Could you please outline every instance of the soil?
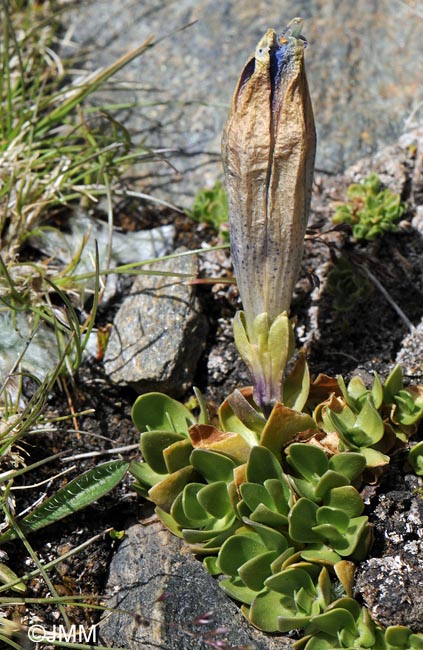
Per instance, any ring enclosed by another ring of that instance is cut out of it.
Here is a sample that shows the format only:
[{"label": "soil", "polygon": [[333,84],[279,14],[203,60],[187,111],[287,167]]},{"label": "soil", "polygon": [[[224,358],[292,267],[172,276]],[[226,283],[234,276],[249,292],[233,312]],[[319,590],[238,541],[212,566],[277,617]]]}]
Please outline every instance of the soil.
[{"label": "soil", "polygon": [[[367,379],[371,371],[377,370],[384,378],[391,369],[402,340],[408,331],[408,326],[391,304],[397,304],[414,326],[421,320],[423,308],[423,240],[405,219],[398,233],[388,235],[378,242],[365,246],[352,245],[346,232],[332,227],[330,217],[334,202],[344,199],[346,180],[341,177],[322,177],[317,180],[309,232],[305,246],[303,270],[292,304],[292,313],[297,319],[298,344],[305,347],[312,375],[322,372],[332,375],[341,374],[346,378],[359,371]],[[30,476],[31,483],[38,483],[66,467],[74,468],[67,474],[53,480],[41,489],[50,495],[71,479],[97,463],[109,459],[107,455],[89,456],[93,452],[134,445],[139,441],[129,413],[136,394],[129,389],[112,385],[104,373],[101,360],[91,360],[83,365],[65,391],[58,390],[49,398],[48,415],[66,415],[92,409],[91,413],[77,417],[77,431],[71,418],[53,432],[40,434],[24,442],[23,449],[28,464],[57,451],[68,450],[67,457],[77,457],[74,462],[61,462],[58,467],[46,466]],[[201,276],[219,276],[224,281],[214,285],[198,283],[198,293],[210,325],[206,350],[200,360],[193,384],[199,387],[208,399],[218,403],[235,387],[249,384],[246,368],[239,359],[232,341],[231,320],[239,304],[236,288],[224,282],[230,276],[228,251],[219,251],[214,257],[204,256],[201,269]],[[40,561],[46,562],[110,528],[121,532],[129,519],[140,518],[148,507],[131,489],[129,476],[116,490],[83,511],[30,537],[30,542]],[[97,596],[103,593],[108,574],[109,563],[120,541],[105,533],[83,550],[58,566],[50,575],[57,594]],[[175,224],[177,233],[175,247],[199,248],[203,242],[211,244],[221,243],[213,229],[170,210],[126,203],[117,210],[118,225],[127,230],[147,228],[170,222]],[[382,284],[391,301],[371,281],[367,293],[347,312],[336,311],[324,280],[335,258],[345,253],[357,269],[365,266]],[[58,606],[33,605],[27,609],[23,606],[12,605],[3,612],[24,626],[41,621],[49,627],[59,621]],[[5,544],[10,564],[18,574],[36,567],[19,542]],[[67,606],[66,610],[73,623],[93,624],[100,617],[97,610]],[[34,578],[29,585],[27,597],[49,596],[49,590],[42,578]],[[98,326],[109,324],[118,305],[117,301],[105,311],[101,306],[98,313]],[[30,490],[16,493],[16,513],[21,512],[28,504]],[[121,453],[125,459],[139,458],[138,448]],[[120,291],[125,291],[130,280],[123,280]]]}]

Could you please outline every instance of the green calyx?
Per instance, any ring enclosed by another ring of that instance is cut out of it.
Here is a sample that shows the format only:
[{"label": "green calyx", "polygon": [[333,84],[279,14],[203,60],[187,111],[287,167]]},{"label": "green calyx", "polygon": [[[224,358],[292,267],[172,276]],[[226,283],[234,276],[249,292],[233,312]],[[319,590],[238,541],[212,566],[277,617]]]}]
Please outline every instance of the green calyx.
[{"label": "green calyx", "polygon": [[254,386],[254,399],[259,406],[267,410],[277,402],[282,402],[283,382],[285,368],[294,351],[294,335],[291,323],[286,312],[281,313],[277,318],[271,321],[267,313],[262,313],[256,316],[252,322],[247,322],[243,311],[236,313],[233,323],[233,327],[235,343],[240,354],[250,371]]}]

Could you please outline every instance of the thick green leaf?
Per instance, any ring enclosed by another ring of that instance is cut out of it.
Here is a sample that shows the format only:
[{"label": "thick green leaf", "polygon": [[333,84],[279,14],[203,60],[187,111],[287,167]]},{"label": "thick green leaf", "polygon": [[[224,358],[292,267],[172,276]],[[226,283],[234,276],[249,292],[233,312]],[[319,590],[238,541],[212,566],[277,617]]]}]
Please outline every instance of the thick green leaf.
[{"label": "thick green leaf", "polygon": [[204,477],[207,482],[212,483],[218,481],[223,481],[227,483],[233,480],[233,471],[236,465],[234,461],[226,456],[217,452],[201,449],[194,449],[190,457],[190,461],[193,467]]},{"label": "thick green leaf", "polygon": [[325,409],[327,417],[331,426],[329,431],[335,430],[343,434],[348,432],[348,430],[354,426],[356,420],[356,416],[353,410],[345,405],[339,413],[334,411],[329,408]]},{"label": "thick green leaf", "polygon": [[190,525],[197,527],[201,526],[202,523],[206,524],[210,516],[204,508],[200,504],[197,498],[197,494],[205,485],[200,483],[190,483],[184,487],[182,494],[182,505],[184,513],[188,520],[194,522]]},{"label": "thick green leaf", "polygon": [[324,505],[343,511],[349,517],[355,517],[361,515],[364,508],[364,503],[356,489],[351,486],[344,486],[332,489],[324,498]]},{"label": "thick green leaf", "polygon": [[186,439],[181,435],[171,431],[155,430],[142,432],[140,443],[141,451],[145,461],[147,462],[154,471],[160,474],[168,474],[168,469],[163,454],[164,449],[165,449],[174,443]]},{"label": "thick green leaf", "polygon": [[380,409],[383,403],[383,399],[384,395],[383,387],[379,377],[377,373],[375,373],[373,385],[371,391],[374,405],[376,409]]},{"label": "thick green leaf", "polygon": [[219,553],[219,562],[222,572],[230,576],[237,576],[239,567],[246,562],[260,554],[267,552],[268,550],[258,535],[254,533],[245,533],[234,535],[225,541]]},{"label": "thick green leaf", "polygon": [[246,472],[247,482],[263,484],[265,480],[272,478],[283,480],[283,475],[281,466],[274,454],[264,447],[256,446],[252,448],[248,462]]},{"label": "thick green leaf", "polygon": [[257,594],[251,605],[249,616],[250,622],[257,628],[266,632],[278,632],[278,615],[291,613],[282,605],[283,596],[277,592],[265,589]]},{"label": "thick green leaf", "polygon": [[336,608],[314,617],[313,617],[312,622],[313,626],[327,634],[335,636],[337,632],[346,629],[351,633],[357,635],[357,630],[354,618],[350,612],[345,609]]},{"label": "thick green leaf", "polygon": [[344,544],[344,538],[337,528],[330,524],[321,524],[312,527],[313,532],[315,533],[326,543],[337,548],[339,544]]},{"label": "thick green leaf", "polygon": [[409,638],[411,633],[410,629],[404,626],[398,625],[390,626],[386,629],[385,634],[385,638],[388,644],[396,648],[408,650],[411,646],[409,642]]},{"label": "thick green leaf", "polygon": [[197,387],[193,387],[193,390],[198,403],[200,409],[200,413],[198,419],[198,424],[210,424],[208,408],[207,403],[204,397],[201,392]]},{"label": "thick green leaf", "polygon": [[[129,463],[118,460],[102,464],[88,471],[76,478],[39,506],[32,512],[19,522],[19,526],[25,535],[36,531],[82,509],[103,496],[116,486],[123,478],[129,467]],[[0,543],[16,538],[15,530],[10,530],[0,536]]]},{"label": "thick green leaf", "polygon": [[409,638],[410,646],[413,650],[422,650],[423,648],[423,634],[419,633],[417,634],[411,634]]},{"label": "thick green leaf", "polygon": [[290,374],[286,377],[283,388],[283,402],[287,407],[300,412],[304,407],[308,399],[310,388],[310,375],[307,363],[303,354],[301,354]]},{"label": "thick green leaf", "polygon": [[304,497],[313,501],[318,501],[315,494],[315,485],[311,482],[305,479],[295,477],[288,475],[289,482],[293,489],[300,497]]},{"label": "thick green leaf", "polygon": [[325,453],[317,447],[312,445],[305,445],[302,443],[294,443],[289,446],[288,451],[288,462],[301,476],[309,481],[317,482],[322,475],[328,470],[328,460]]},{"label": "thick green leaf", "polygon": [[240,487],[240,492],[243,499],[252,512],[261,504],[265,504],[270,510],[276,510],[273,500],[271,496],[263,485],[256,483],[243,483]]},{"label": "thick green leaf", "polygon": [[169,474],[189,465],[190,461],[189,459],[193,449],[190,439],[185,438],[172,444],[163,450],[163,457]]},{"label": "thick green leaf", "polygon": [[277,479],[268,479],[263,483],[266,489],[272,497],[275,507],[280,514],[287,515],[291,506],[292,506],[294,501],[291,489],[286,481],[281,481]]},{"label": "thick green leaf", "polygon": [[277,528],[286,527],[288,524],[288,520],[286,515],[281,515],[281,514],[270,509],[266,506],[260,503],[251,514],[249,518],[254,522],[262,524],[266,526]]},{"label": "thick green leaf", "polygon": [[181,529],[188,528],[194,524],[185,514],[183,506],[183,492],[181,491],[176,497],[173,502],[170,509],[170,515]]},{"label": "thick green leaf", "polygon": [[192,546],[202,545],[191,549],[195,554],[205,553],[209,554],[210,552],[217,553],[222,545],[228,538],[234,534],[240,522],[234,523],[234,517],[229,515],[221,519],[210,519],[206,526],[200,530],[184,528],[182,530],[182,534],[185,541]]},{"label": "thick green leaf", "polygon": [[[183,538],[190,546],[190,551],[196,555],[202,555],[212,553],[218,553],[223,543],[232,535],[234,535],[239,526],[239,521],[235,521],[233,517],[228,516],[221,519],[216,519],[212,522],[213,526],[210,530],[206,531],[202,530],[193,530],[183,529],[182,534]],[[208,537],[204,534],[208,532]]]},{"label": "thick green leaf", "polygon": [[289,562],[299,559],[294,556],[299,555],[296,551],[294,547],[289,547],[282,552],[274,561],[271,566],[272,573],[278,573],[289,564]]},{"label": "thick green leaf", "polygon": [[278,616],[278,628],[280,632],[286,632],[300,628],[304,628],[308,624],[310,620],[310,616],[298,614],[299,615],[288,617],[290,616]]},{"label": "thick green leaf", "polygon": [[344,486],[349,484],[349,479],[344,475],[339,473],[332,470],[327,470],[318,482],[315,488],[315,495],[316,499],[322,499],[324,495],[334,488]]},{"label": "thick green leaf", "polygon": [[222,518],[230,512],[231,512],[231,504],[226,483],[222,481],[223,482],[215,482],[202,487],[202,489],[198,491],[197,496],[198,501],[206,511],[215,517]]},{"label": "thick green leaf", "polygon": [[324,566],[332,566],[341,561],[341,556],[324,544],[318,545],[308,545],[305,551],[301,551],[301,558],[309,562],[313,562],[321,564]]},{"label": "thick green leaf", "polygon": [[246,562],[238,568],[240,577],[249,588],[255,591],[261,591],[264,587],[264,582],[271,574],[271,570],[270,566],[279,554],[275,551],[268,551],[257,556]]},{"label": "thick green leaf", "polygon": [[208,556],[203,559],[203,564],[206,569],[210,575],[219,575],[221,572],[217,557],[213,556]]},{"label": "thick green leaf", "polygon": [[220,581],[219,585],[226,594],[232,598],[241,602],[248,605],[252,603],[257,594],[257,592],[250,589],[244,583],[241,578],[237,577],[226,579]]},{"label": "thick green leaf", "polygon": [[348,385],[347,394],[352,397],[354,401],[354,404],[364,395],[369,392],[368,391],[364,382],[360,376],[356,375],[357,376],[353,376]]},{"label": "thick green leaf", "polygon": [[413,447],[410,451],[408,457],[409,462],[413,469],[416,474],[422,476],[423,474],[423,440],[415,445]]},{"label": "thick green leaf", "polygon": [[287,540],[282,533],[267,525],[244,518],[243,520],[246,525],[256,533],[258,534],[265,545],[267,550],[275,550],[281,553],[287,549],[288,545]]},{"label": "thick green leaf", "polygon": [[368,447],[364,447],[359,450],[361,454],[366,458],[367,467],[376,467],[383,466],[389,464],[390,460],[389,456],[375,449]]},{"label": "thick green leaf", "polygon": [[167,476],[161,481],[155,485],[149,490],[148,495],[149,499],[166,512],[170,512],[173,502],[186,485],[192,482],[197,481],[201,478],[195,470],[190,466],[181,469]]},{"label": "thick green leaf", "polygon": [[[334,548],[341,556],[346,557],[352,555],[363,536],[366,536],[369,525],[367,516],[362,516],[351,519],[350,525],[344,534],[342,544],[334,544]],[[364,558],[356,558],[360,560]]]},{"label": "thick green leaf", "polygon": [[333,650],[333,637],[328,636],[319,634],[319,636],[308,636],[304,638],[307,639],[307,643],[305,647],[301,644],[302,639],[293,646],[294,650],[299,650],[304,647],[304,650]]},{"label": "thick green leaf", "polygon": [[296,592],[301,588],[305,589],[310,595],[316,595],[316,588],[310,575],[307,571],[301,568],[291,567],[293,568],[288,568],[275,575],[270,576],[265,583],[267,588],[276,591],[289,597],[290,598],[295,599]]},{"label": "thick green leaf", "polygon": [[316,514],[316,519],[318,524],[329,524],[335,527],[341,533],[346,531],[350,523],[350,519],[346,513],[342,510],[333,508],[330,508],[326,506],[321,506],[318,510]]},{"label": "thick green leaf", "polygon": [[363,431],[368,436],[369,442],[365,445],[355,443],[359,446],[367,446],[374,445],[382,439],[384,432],[384,426],[382,418],[374,406],[373,406],[371,398],[367,397],[365,403],[356,419],[355,427]]},{"label": "thick green leaf", "polygon": [[144,462],[132,461],[129,466],[129,471],[140,484],[140,485],[148,490],[154,485],[158,483],[163,480],[163,475],[158,473],[154,472],[148,464]]},{"label": "thick green leaf", "polygon": [[291,510],[288,517],[289,521],[289,534],[291,538],[297,542],[306,543],[320,542],[321,538],[317,534],[312,531],[312,526],[316,525],[316,514],[318,509],[317,505],[308,499],[301,497],[296,503]]},{"label": "thick green leaf", "polygon": [[155,512],[158,517],[163,524],[175,535],[182,538],[181,528],[175,520],[172,515],[166,512],[160,508],[156,506]]},{"label": "thick green leaf", "polygon": [[274,386],[279,384],[283,376],[285,368],[295,349],[295,337],[292,325],[289,319],[287,312],[283,312],[275,318],[268,330],[265,334],[267,341],[265,341],[263,347],[259,347],[260,351],[268,348],[268,353],[271,360],[271,380]]},{"label": "thick green leaf", "polygon": [[196,422],[192,414],[184,405],[164,394],[156,392],[152,392],[139,396],[136,400],[132,408],[132,418],[135,425],[141,433],[145,431],[152,430],[172,431],[187,436],[189,427]]},{"label": "thick green leaf", "polygon": [[333,470],[347,477],[351,482],[362,473],[366,466],[366,460],[362,454],[354,452],[342,452],[344,453],[335,454],[329,461],[329,467]]},{"label": "thick green leaf", "polygon": [[388,404],[393,404],[395,396],[399,391],[403,389],[403,375],[401,366],[396,365],[391,372],[385,382],[383,388],[384,402]]}]

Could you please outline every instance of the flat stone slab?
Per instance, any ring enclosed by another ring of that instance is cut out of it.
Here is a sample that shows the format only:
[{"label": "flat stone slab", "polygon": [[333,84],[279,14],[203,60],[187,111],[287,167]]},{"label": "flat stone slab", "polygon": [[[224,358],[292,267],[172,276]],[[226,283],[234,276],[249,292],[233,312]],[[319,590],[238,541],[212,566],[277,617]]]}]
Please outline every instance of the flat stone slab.
[{"label": "flat stone slab", "polygon": [[[420,52],[423,39],[422,3],[358,0],[354,3],[335,0],[240,0],[236,3],[228,0],[181,0],[177,2],[118,0],[90,0],[69,12],[69,34],[80,49],[83,64],[93,68],[108,64],[152,35],[161,41],[119,73],[113,91],[102,90],[96,94],[95,102],[128,102],[138,105],[122,114],[122,121],[131,133],[147,139],[148,145],[164,150],[172,164],[145,165],[140,169],[144,184],[155,195],[190,208],[194,194],[202,187],[210,185],[222,175],[220,159],[220,139],[237,79],[248,56],[253,53],[258,40],[269,27],[281,29],[295,16],[302,16],[309,47],[306,53],[306,65],[318,132],[317,168],[336,173],[363,157],[394,141],[400,133],[421,121],[423,110],[423,59]],[[193,21],[198,21],[184,30],[177,31]]]},{"label": "flat stone slab", "polygon": [[[105,371],[114,383],[130,386],[141,393],[156,390],[178,396],[186,392],[191,385],[197,362],[205,346],[205,339],[207,332],[207,320],[201,312],[194,287],[186,282],[197,275],[197,261],[194,254],[165,260],[144,267],[146,272],[150,271],[153,275],[139,275],[135,280],[129,295],[123,302],[116,315],[104,359]],[[155,271],[162,275],[154,275]]]},{"label": "flat stone slab", "polygon": [[[103,643],[124,648],[150,650],[161,648],[168,650],[202,650],[213,647],[225,650],[288,650],[292,648],[292,641],[281,635],[266,635],[249,625],[234,602],[229,599],[218,586],[218,581],[208,574],[201,564],[183,545],[182,541],[168,532],[154,516],[143,523],[134,522],[127,528],[125,538],[112,560],[106,592],[108,607],[120,609],[106,615],[100,627],[100,633]],[[209,624],[200,624],[201,619],[211,619]],[[221,645],[210,645],[212,640],[221,641]]]}]

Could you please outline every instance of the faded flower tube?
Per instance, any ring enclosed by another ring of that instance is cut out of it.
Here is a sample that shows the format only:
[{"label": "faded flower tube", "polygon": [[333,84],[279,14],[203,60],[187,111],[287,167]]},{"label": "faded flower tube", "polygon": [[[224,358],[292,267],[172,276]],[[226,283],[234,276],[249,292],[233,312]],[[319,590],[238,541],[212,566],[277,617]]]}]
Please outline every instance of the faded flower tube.
[{"label": "faded flower tube", "polygon": [[244,311],[237,314],[234,321],[235,342],[253,377],[255,401],[266,410],[276,401],[282,401],[282,388],[285,366],[293,351],[293,335],[288,316],[290,302],[301,264],[304,238],[310,206],[316,142],[313,115],[304,66],[305,39],[301,34],[302,20],[296,17],[279,36],[270,28],[258,44],[254,56],[248,60],[239,79],[222,139],[222,153],[229,207],[229,224],[233,264]]}]

